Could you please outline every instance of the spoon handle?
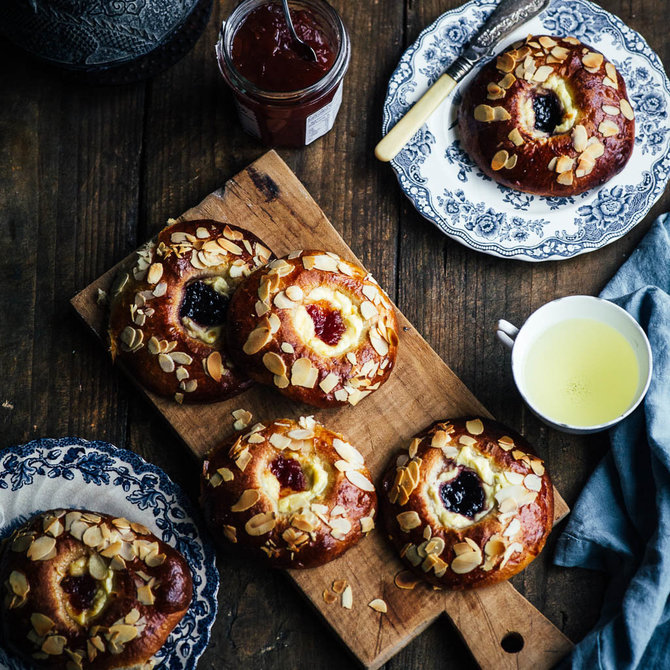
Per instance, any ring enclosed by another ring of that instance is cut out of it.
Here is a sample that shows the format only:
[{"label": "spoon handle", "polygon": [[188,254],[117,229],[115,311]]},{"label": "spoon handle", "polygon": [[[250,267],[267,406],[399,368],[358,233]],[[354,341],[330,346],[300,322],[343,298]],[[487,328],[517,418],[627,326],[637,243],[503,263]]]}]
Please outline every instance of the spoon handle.
[{"label": "spoon handle", "polygon": [[457,82],[453,77],[446,73],[441,76],[383,138],[377,145],[375,149],[375,155],[380,161],[387,162],[392,160],[455,87]]}]

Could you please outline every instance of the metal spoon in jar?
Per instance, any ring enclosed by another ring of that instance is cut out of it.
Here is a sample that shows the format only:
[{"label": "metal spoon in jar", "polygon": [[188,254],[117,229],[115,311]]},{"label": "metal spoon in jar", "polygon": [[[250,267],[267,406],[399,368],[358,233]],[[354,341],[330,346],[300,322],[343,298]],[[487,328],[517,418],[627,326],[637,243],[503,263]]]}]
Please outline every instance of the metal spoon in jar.
[{"label": "metal spoon in jar", "polygon": [[288,4],[288,0],[281,0],[286,21],[293,40],[293,45],[295,50],[305,61],[317,62],[317,56],[313,48],[300,39],[298,36],[292,21]]}]

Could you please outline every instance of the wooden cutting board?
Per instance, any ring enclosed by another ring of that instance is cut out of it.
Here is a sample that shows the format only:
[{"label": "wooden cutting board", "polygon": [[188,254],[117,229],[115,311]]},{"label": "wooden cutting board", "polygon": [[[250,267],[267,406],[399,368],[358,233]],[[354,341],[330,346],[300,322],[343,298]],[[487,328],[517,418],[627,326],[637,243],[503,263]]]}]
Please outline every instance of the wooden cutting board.
[{"label": "wooden cutting board", "polygon": [[[435,590],[421,583],[413,590],[399,590],[394,584],[394,575],[403,568],[379,528],[342,557],[317,569],[290,572],[291,577],[364,666],[377,669],[442,613],[447,613],[482,668],[550,668],[571,649],[571,642],[507,582],[488,588],[456,593]],[[231,412],[239,407],[253,412],[253,421],[267,422],[277,418],[312,414],[325,425],[342,433],[363,452],[372,475],[377,481],[390,458],[407,445],[412,436],[436,420],[472,414],[491,416],[400,312],[400,345],[396,367],[386,384],[355,407],[321,410],[293,403],[272,390],[257,386],[231,400],[211,405],[181,405],[143,391],[189,447],[199,458],[233,431]],[[237,224],[257,234],[279,257],[294,249],[317,248],[333,251],[350,260],[359,262],[294,174],[274,151],[270,151],[182,216],[186,219],[208,218]],[[118,264],[73,298],[72,303],[85,322],[105,342],[106,312],[98,302],[98,288],[107,292],[118,269]],[[352,585],[354,600],[352,611],[323,601],[322,593],[336,579],[345,579]],[[374,598],[385,599],[389,613],[382,615],[367,606]],[[555,521],[563,517],[570,510],[556,492]],[[504,650],[500,643],[506,636],[512,647],[524,645],[516,654]]]}]

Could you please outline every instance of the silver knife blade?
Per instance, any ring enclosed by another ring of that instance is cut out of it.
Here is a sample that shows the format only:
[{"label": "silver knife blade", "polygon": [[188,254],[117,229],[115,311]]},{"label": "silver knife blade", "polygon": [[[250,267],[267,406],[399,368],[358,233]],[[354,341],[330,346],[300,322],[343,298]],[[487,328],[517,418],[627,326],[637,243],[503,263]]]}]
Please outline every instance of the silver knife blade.
[{"label": "silver knife blade", "polygon": [[457,81],[461,80],[474,66],[478,61],[492,53],[495,46],[515,29],[541,12],[549,5],[550,0],[502,0],[496,7],[480,29],[469,42],[459,57],[444,71]]}]

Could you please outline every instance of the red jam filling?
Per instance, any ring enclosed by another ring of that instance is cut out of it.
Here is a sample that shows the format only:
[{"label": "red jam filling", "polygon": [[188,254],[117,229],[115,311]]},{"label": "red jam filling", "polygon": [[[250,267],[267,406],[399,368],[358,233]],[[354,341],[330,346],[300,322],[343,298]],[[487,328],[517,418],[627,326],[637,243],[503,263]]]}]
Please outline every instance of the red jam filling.
[{"label": "red jam filling", "polygon": [[306,490],[307,486],[307,482],[300,463],[296,460],[279,456],[270,465],[270,471],[278,480],[282,489],[287,488],[298,492]]},{"label": "red jam filling", "polygon": [[260,6],[251,12],[241,24],[234,36],[231,55],[234,66],[241,75],[261,89],[268,91],[285,92],[304,89],[317,82],[333,65],[336,55],[325,34],[309,11],[305,10],[291,10],[291,16],[298,36],[315,50],[317,62],[311,62],[304,59],[293,49],[293,41],[288,29],[282,10],[279,5],[269,3]]},{"label": "red jam filling", "polygon": [[345,325],[340,312],[336,310],[332,310],[319,304],[315,303],[305,307],[313,322],[316,336],[329,346],[334,346],[338,343],[346,329]]},{"label": "red jam filling", "polygon": [[96,580],[88,574],[78,576],[69,576],[64,578],[61,582],[61,587],[69,596],[70,602],[75,609],[82,612],[91,608],[98,588]]}]

